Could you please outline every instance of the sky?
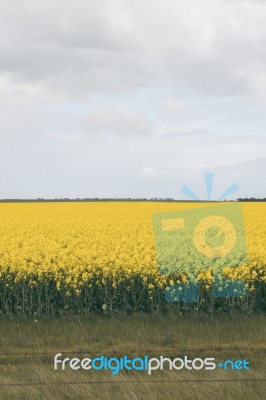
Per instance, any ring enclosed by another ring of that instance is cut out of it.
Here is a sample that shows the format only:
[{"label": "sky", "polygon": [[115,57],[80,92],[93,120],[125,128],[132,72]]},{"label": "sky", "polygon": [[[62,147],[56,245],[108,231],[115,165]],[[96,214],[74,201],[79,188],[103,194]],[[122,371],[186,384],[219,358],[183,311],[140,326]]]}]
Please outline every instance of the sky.
[{"label": "sky", "polygon": [[67,0],[0,0],[0,198],[121,197],[172,197],[179,200],[188,198],[180,190],[187,184],[202,199],[207,198],[203,174],[210,171],[215,174],[213,199],[217,198],[235,181],[240,189],[228,198],[251,197],[266,197],[266,23],[266,2],[262,0]]}]

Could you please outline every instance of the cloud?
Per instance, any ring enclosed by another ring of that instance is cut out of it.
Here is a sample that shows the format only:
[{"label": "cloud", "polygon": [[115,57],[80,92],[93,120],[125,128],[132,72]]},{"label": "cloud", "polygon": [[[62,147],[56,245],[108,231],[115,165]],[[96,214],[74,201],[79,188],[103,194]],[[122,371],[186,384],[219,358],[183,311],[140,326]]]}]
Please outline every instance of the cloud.
[{"label": "cloud", "polygon": [[97,91],[115,91],[134,90],[155,84],[188,87],[201,93],[240,94],[259,90],[265,83],[265,67],[266,56],[265,45],[266,31],[264,19],[265,4],[260,1],[236,0],[232,1],[216,0],[183,1],[167,0],[162,7],[160,2],[147,0],[132,3],[124,0],[102,0],[98,2],[90,0],[80,0],[76,3],[60,0],[34,1],[24,0],[2,1],[0,12],[0,23],[1,71],[10,73],[14,80],[41,84],[51,91],[55,90],[69,95],[86,96],[88,90]]},{"label": "cloud", "polygon": [[171,113],[177,113],[182,110],[184,109],[184,104],[180,101],[172,97],[168,96],[165,100],[165,109]]},{"label": "cloud", "polygon": [[90,110],[89,110],[86,116],[85,128],[87,132],[94,133],[116,133],[124,135],[127,134],[145,134],[151,132],[150,120],[149,120],[148,116],[143,113],[125,109],[123,106],[115,104],[101,104],[97,106],[95,106]]},{"label": "cloud", "polygon": [[[191,181],[199,189],[199,178],[204,170],[215,169],[224,176],[224,182],[237,172],[244,196],[260,194],[265,186],[265,176],[261,173],[265,169],[266,133],[265,98],[266,88],[266,30],[265,19],[266,3],[258,0],[197,0],[167,0],[163,3],[157,0],[130,1],[126,0],[79,0],[75,2],[68,0],[3,0],[0,4],[0,159],[1,197],[121,196],[176,197],[178,184]],[[249,166],[262,183],[247,176]]]}]

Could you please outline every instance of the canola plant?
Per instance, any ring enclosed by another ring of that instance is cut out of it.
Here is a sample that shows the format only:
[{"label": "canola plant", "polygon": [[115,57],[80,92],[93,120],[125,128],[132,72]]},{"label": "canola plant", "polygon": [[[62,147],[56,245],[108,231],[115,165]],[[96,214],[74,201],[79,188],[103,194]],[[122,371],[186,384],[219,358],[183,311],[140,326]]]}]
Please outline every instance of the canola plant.
[{"label": "canola plant", "polygon": [[[152,216],[156,213],[207,206],[203,203],[143,202],[53,202],[41,203],[0,203],[0,309],[1,313],[50,314],[58,312],[80,312],[126,310],[126,311],[159,309],[164,307],[164,292],[169,285],[188,282],[185,274],[178,270],[163,275],[158,269]],[[237,299],[238,307],[262,307],[265,294],[266,270],[266,203],[242,203],[248,258],[248,262],[238,267],[225,266],[223,273],[227,278],[244,282],[247,288],[247,299]],[[208,308],[208,302],[215,308],[216,300],[212,297],[213,271],[209,268],[200,270],[197,277],[201,290],[198,307]],[[232,304],[231,299],[224,299],[225,304]]]}]

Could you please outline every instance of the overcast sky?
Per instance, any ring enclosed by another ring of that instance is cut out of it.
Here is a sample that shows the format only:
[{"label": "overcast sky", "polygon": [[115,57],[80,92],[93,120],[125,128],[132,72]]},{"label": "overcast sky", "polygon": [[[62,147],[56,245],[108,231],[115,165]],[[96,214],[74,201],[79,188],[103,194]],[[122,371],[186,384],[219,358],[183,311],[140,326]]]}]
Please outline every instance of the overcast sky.
[{"label": "overcast sky", "polygon": [[187,198],[180,192],[185,183],[202,198],[206,198],[203,173],[215,172],[214,198],[218,197],[232,182],[237,182],[240,190],[230,197],[266,197],[266,2],[257,0],[59,0],[0,0],[0,198],[57,197],[161,197]]}]

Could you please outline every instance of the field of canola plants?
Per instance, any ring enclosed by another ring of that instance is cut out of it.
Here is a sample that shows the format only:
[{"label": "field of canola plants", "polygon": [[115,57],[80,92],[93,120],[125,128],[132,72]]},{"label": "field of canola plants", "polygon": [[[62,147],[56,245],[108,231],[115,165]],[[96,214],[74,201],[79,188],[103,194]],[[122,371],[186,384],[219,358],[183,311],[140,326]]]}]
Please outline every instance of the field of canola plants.
[{"label": "field of canola plants", "polygon": [[130,202],[64,202],[36,203],[0,203],[0,314],[16,314],[49,315],[69,313],[152,311],[159,311],[174,309],[181,311],[229,311],[250,312],[254,310],[265,310],[266,260],[266,203],[242,203],[243,214],[248,255],[248,263],[240,267],[224,268],[224,275],[231,279],[237,279],[245,283],[248,294],[242,298],[215,298],[212,291],[213,279],[212,269],[202,270],[198,273],[199,293],[199,302],[191,304],[165,302],[164,293],[166,288],[176,283],[186,283],[186,275],[178,272],[163,275],[158,271],[152,217],[155,213],[200,207],[212,206],[204,203]]}]

